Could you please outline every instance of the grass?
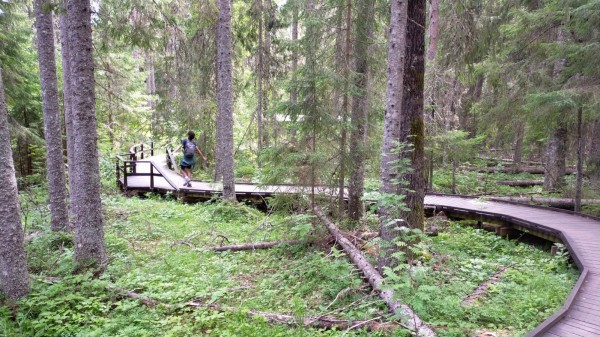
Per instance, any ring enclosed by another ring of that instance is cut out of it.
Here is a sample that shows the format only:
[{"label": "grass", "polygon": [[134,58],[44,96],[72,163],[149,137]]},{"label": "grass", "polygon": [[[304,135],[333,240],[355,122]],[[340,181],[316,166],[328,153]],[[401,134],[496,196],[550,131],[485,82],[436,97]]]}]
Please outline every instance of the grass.
[{"label": "grass", "polygon": [[[27,243],[28,261],[32,275],[32,292],[15,307],[0,306],[0,335],[5,336],[363,336],[383,336],[391,333],[368,333],[364,331],[330,331],[269,324],[263,319],[249,317],[246,312],[252,309],[300,316],[317,315],[336,310],[332,315],[343,318],[368,319],[387,314],[385,306],[363,283],[358,272],[338,249],[322,250],[309,244],[255,251],[214,253],[201,248],[228,242],[232,244],[256,241],[326,237],[324,226],[313,227],[310,216],[281,213],[266,215],[249,207],[227,203],[184,204],[173,200],[153,198],[146,199],[128,198],[116,195],[104,197],[106,244],[110,259],[107,269],[99,278],[72,274],[73,245],[71,235],[46,233]],[[423,256],[411,279],[396,285],[403,301],[412,305],[421,317],[435,326],[441,336],[460,336],[482,328],[504,329],[519,335],[536,325],[558,307],[570,289],[576,277],[563,258],[552,257],[547,253],[520,243],[506,241],[488,233],[452,224],[438,237],[427,243],[428,254]],[[485,297],[470,308],[460,307],[460,300],[491,275],[501,264],[516,263]],[[113,287],[131,290],[171,306],[148,307],[135,300],[120,296]],[[206,308],[193,308],[185,304],[193,300],[237,309],[222,312]],[[36,219],[34,228],[41,229],[44,217],[31,211],[29,219]],[[390,335],[403,336],[407,333],[400,329]]]}]

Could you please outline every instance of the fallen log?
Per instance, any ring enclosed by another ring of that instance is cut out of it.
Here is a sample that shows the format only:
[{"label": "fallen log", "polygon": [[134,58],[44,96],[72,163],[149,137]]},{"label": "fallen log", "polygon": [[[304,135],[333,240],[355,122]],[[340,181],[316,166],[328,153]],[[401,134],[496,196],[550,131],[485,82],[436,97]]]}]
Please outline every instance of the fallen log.
[{"label": "fallen log", "polygon": [[[369,320],[363,320],[341,319],[330,316],[319,316],[297,317],[292,315],[272,313],[255,310],[251,310],[246,313],[253,317],[261,317],[265,318],[267,322],[272,323],[300,326],[323,329],[338,329],[351,330],[363,328],[369,331],[392,331],[400,326],[390,323],[381,322],[381,317],[377,317]],[[234,312],[239,311],[239,309],[221,306],[216,304],[208,304],[198,301],[192,301],[185,304],[188,306],[199,308],[207,308],[222,311],[227,311]]]},{"label": "fallen log", "polygon": [[[522,167],[518,168],[506,167],[486,167],[484,168],[480,167],[476,167],[468,166],[463,168],[464,170],[469,171],[476,171],[482,173],[521,173],[521,172],[533,174],[544,174],[544,167]],[[572,169],[566,169],[565,174],[572,174],[576,171]]]},{"label": "fallen log", "polygon": [[[572,210],[574,209],[574,200],[566,198],[549,198],[527,197],[491,197],[490,200],[497,201],[507,201],[519,203],[530,204],[535,204],[544,205],[557,208]],[[581,202],[582,205],[600,205],[600,199],[582,199]]]},{"label": "fallen log", "polygon": [[512,263],[507,266],[503,266],[497,271],[487,280],[481,284],[469,295],[462,301],[461,306],[468,306],[472,304],[472,302],[484,294],[487,290],[489,286],[496,283],[500,281],[501,278],[508,268],[512,267],[516,263]]},{"label": "fallen log", "polygon": [[[133,291],[129,291],[124,289],[112,286],[109,286],[108,289],[117,293],[121,296],[138,300],[139,301],[143,304],[149,307],[153,307],[158,305],[161,304],[161,303],[151,298],[137,293]],[[164,306],[169,307],[171,306],[167,304],[163,304]]]},{"label": "fallen log", "polygon": [[358,249],[356,249],[352,243],[343,236],[337,226],[326,217],[316,205],[313,209],[314,212],[326,225],[331,234],[335,237],[338,243],[354,264],[363,274],[368,281],[372,288],[379,291],[379,295],[386,303],[392,313],[405,319],[407,327],[414,332],[417,336],[428,337],[436,337],[435,332],[423,321],[416,314],[408,305],[397,302],[394,297],[394,291],[391,289],[381,289],[383,282],[383,278],[375,268],[366,260]]},{"label": "fallen log", "polygon": [[497,184],[502,185],[517,187],[527,187],[543,185],[544,181],[498,181]]},{"label": "fallen log", "polygon": [[205,250],[216,251],[241,251],[246,250],[267,249],[272,248],[279,245],[292,245],[305,243],[307,241],[297,240],[293,240],[289,241],[283,241],[261,242],[251,243],[236,245],[232,245],[209,247],[201,248]]}]

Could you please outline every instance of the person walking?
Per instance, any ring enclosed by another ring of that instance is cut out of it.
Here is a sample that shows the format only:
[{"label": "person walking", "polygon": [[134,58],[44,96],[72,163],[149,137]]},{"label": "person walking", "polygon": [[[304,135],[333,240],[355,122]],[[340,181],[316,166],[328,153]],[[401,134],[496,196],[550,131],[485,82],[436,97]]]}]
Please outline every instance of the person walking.
[{"label": "person walking", "polygon": [[183,157],[180,163],[180,167],[185,180],[184,186],[191,187],[191,171],[195,165],[195,161],[194,157],[196,152],[206,161],[207,159],[194,141],[195,136],[194,132],[190,130],[187,134],[187,138],[182,139],[181,143],[174,151],[174,153],[178,152],[181,147],[183,150]]}]

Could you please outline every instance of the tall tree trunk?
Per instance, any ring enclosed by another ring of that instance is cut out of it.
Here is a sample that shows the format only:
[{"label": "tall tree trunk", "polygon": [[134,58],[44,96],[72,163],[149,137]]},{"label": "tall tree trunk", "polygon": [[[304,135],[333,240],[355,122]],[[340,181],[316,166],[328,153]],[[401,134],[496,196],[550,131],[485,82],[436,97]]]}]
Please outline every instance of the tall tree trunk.
[{"label": "tall tree trunk", "polygon": [[[291,56],[292,62],[291,67],[292,77],[291,81],[294,85],[297,80],[296,71],[297,73],[298,59],[297,43],[298,41],[298,5],[294,3],[292,17],[291,38],[293,46]],[[293,107],[297,102],[297,89],[293,86],[290,91],[290,101]],[[292,139],[292,143],[295,144],[296,131],[296,127],[292,124],[290,131],[290,135]]]},{"label": "tall tree trunk", "polygon": [[8,116],[4,93],[1,68],[0,71],[0,156],[3,160],[0,160],[0,289],[10,300],[15,300],[29,293],[29,278],[23,243],[23,230],[21,224],[17,186],[13,161],[8,122]]},{"label": "tall tree trunk", "polygon": [[[548,139],[545,157],[544,189],[548,191],[558,189],[564,186],[565,182],[564,176],[566,167],[565,163],[566,155],[566,144],[568,132],[565,123],[566,116],[564,111],[560,111],[556,126]],[[566,59],[559,59],[554,63],[553,76],[554,82],[558,85],[561,80],[562,72],[564,68]],[[561,25],[557,30],[557,40],[558,44],[563,44],[566,37],[566,33]]]},{"label": "tall tree trunk", "polygon": [[217,27],[217,94],[218,106],[217,133],[219,137],[217,144],[217,160],[222,173],[223,198],[230,200],[235,200],[234,162],[233,149],[233,112],[232,81],[232,47],[231,24],[231,7],[230,0],[218,0],[219,15]]},{"label": "tall tree trunk", "polygon": [[263,148],[264,127],[263,124],[263,72],[264,64],[263,51],[264,47],[263,42],[263,11],[262,0],[257,0],[258,14],[258,40],[257,55],[258,59],[257,66],[257,109],[256,113],[257,117],[258,137],[257,141],[258,153],[257,157],[258,159],[258,167],[261,168],[261,162],[260,158]]},{"label": "tall tree trunk", "polygon": [[354,84],[357,94],[353,96],[352,107],[350,147],[352,150],[349,155],[350,160],[353,164],[350,169],[348,212],[350,219],[357,221],[362,215],[362,205],[361,198],[363,194],[364,186],[365,159],[366,143],[366,131],[368,116],[369,62],[369,41],[371,37],[374,18],[374,1],[370,0],[358,1],[355,40],[355,75]]},{"label": "tall tree trunk", "polygon": [[522,120],[521,122],[517,122],[515,132],[515,141],[514,146],[513,163],[512,163],[514,171],[519,171],[521,166],[522,158],[522,153],[525,124]]},{"label": "tall tree trunk", "polygon": [[577,114],[577,169],[576,186],[575,203],[574,212],[581,212],[582,187],[583,161],[584,143],[582,139],[582,106],[579,106]]},{"label": "tall tree trunk", "polygon": [[95,88],[91,22],[91,12],[89,0],[68,0],[67,7],[69,26],[69,43],[71,78],[71,87],[78,89],[72,91],[71,99],[72,103],[74,138],[74,158],[77,158],[77,163],[72,170],[73,176],[71,181],[72,205],[75,229],[75,261],[82,267],[90,266],[99,267],[106,263],[106,255],[104,239],[102,206],[100,194],[100,181],[98,161],[97,132],[97,126],[95,110]]},{"label": "tall tree trunk", "polygon": [[[32,145],[30,142],[28,137],[24,137],[24,145],[26,162],[25,163],[25,174],[21,174],[24,176],[28,176],[33,174],[33,154],[30,147]],[[23,111],[24,123],[24,127],[27,129],[31,128],[30,127],[29,112],[27,108],[26,107]]]},{"label": "tall tree trunk", "polygon": [[[381,167],[381,179],[382,183],[381,192],[387,194],[399,194],[399,187],[396,181],[398,172],[394,164],[399,158],[395,151],[400,133],[400,119],[404,82],[404,67],[406,48],[407,0],[392,0],[388,44],[388,59],[386,99],[386,107],[384,119],[383,141]],[[383,206],[379,209],[381,219],[380,238],[389,245],[396,236],[392,222],[393,216],[391,209]],[[380,269],[384,266],[392,265],[390,260],[393,249],[384,249],[378,262]]]},{"label": "tall tree trunk", "polygon": [[429,28],[428,32],[429,34],[429,43],[427,53],[427,61],[430,62],[434,60],[437,52],[438,37],[439,29],[439,0],[430,0],[429,23]]},{"label": "tall tree trunk", "polygon": [[270,81],[271,37],[271,31],[273,22],[272,13],[272,5],[271,0],[265,0],[265,6],[267,14],[266,19],[263,16],[264,42],[264,46],[262,55],[263,59],[262,73],[263,79],[263,100],[262,104],[263,118],[263,124],[267,126],[267,127],[263,129],[263,147],[268,147],[272,138],[274,139],[276,132],[276,126],[271,124],[266,113],[268,109],[269,103]]},{"label": "tall tree trunk", "polygon": [[[69,187],[72,188],[73,169],[75,165],[74,152],[74,136],[73,123],[71,79],[71,77],[69,43],[68,30],[68,21],[66,7],[66,3],[61,3],[60,24],[61,48],[62,69],[63,73],[63,100],[65,127],[66,132],[67,150],[68,177],[69,181]],[[73,205],[73,200],[72,193],[69,193],[70,201],[71,205]],[[72,230],[74,225],[71,220],[69,226]],[[72,215],[72,208],[69,213]]]},{"label": "tall tree trunk", "polygon": [[346,19],[344,35],[344,50],[342,71],[344,84],[343,85],[342,99],[340,115],[341,114],[342,127],[340,141],[340,172],[338,186],[338,218],[343,218],[345,205],[344,196],[345,198],[345,182],[347,153],[347,131],[348,101],[349,96],[348,94],[350,77],[349,79],[351,38],[352,7],[352,0],[347,0],[346,9]]},{"label": "tall tree trunk", "polygon": [[591,139],[589,152],[589,156],[587,162],[587,169],[589,173],[591,181],[596,184],[600,183],[600,135],[600,117],[598,117],[594,123],[592,128],[591,135]]},{"label": "tall tree trunk", "polygon": [[51,230],[56,231],[67,230],[69,219],[67,205],[67,195],[65,181],[64,161],[63,160],[60,117],[54,47],[54,34],[51,3],[49,0],[35,0],[36,23],[38,54],[42,92],[44,120],[44,132],[46,143],[47,178],[48,182],[51,217]]},{"label": "tall tree trunk", "polygon": [[425,44],[425,30],[426,4],[425,0],[413,0],[408,2],[408,21],[406,31],[406,57],[404,67],[404,90],[402,104],[399,141],[411,145],[410,152],[400,152],[401,158],[409,158],[411,171],[402,175],[401,180],[409,182],[407,186],[405,203],[410,210],[401,212],[400,218],[405,220],[411,228],[424,229],[424,208],[425,180],[424,157],[424,129],[423,110],[424,106]]}]

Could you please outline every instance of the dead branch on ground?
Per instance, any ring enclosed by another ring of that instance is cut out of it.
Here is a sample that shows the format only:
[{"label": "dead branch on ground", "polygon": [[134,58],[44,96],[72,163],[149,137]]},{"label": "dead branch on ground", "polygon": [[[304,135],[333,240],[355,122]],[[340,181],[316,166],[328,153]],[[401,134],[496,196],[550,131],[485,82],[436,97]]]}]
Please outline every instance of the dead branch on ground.
[{"label": "dead branch on ground", "polygon": [[372,288],[379,291],[379,295],[386,303],[392,313],[401,317],[408,318],[406,323],[409,328],[416,333],[417,336],[430,337],[436,337],[435,332],[423,321],[415,313],[408,305],[397,302],[394,296],[394,291],[391,289],[381,289],[383,282],[383,278],[371,264],[364,258],[359,250],[347,239],[342,235],[340,231],[322,212],[316,205],[313,209],[314,213],[325,223],[331,234],[335,237],[337,241],[351,260],[360,270],[368,281]]}]

